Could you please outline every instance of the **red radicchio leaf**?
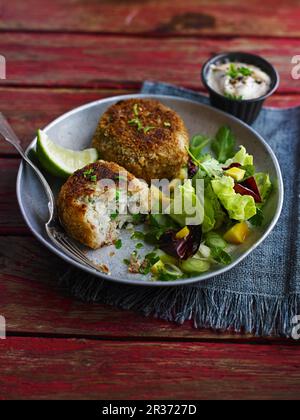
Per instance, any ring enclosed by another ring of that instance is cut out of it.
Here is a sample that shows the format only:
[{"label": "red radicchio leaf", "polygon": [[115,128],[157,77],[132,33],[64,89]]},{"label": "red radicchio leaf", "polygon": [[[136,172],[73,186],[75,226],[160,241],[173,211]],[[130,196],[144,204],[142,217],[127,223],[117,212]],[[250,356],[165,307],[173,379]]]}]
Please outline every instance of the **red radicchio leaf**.
[{"label": "red radicchio leaf", "polygon": [[198,166],[191,160],[193,159],[189,159],[188,164],[188,178],[190,179],[194,177],[194,176],[198,171]]},{"label": "red radicchio leaf", "polygon": [[177,231],[173,230],[169,230],[162,235],[159,242],[160,249],[172,256],[180,259],[185,260],[194,255],[198,250],[201,243],[202,231],[201,226],[189,226],[189,235],[185,238],[181,239],[177,239],[176,236]]},{"label": "red radicchio leaf", "polygon": [[254,177],[250,177],[241,183],[236,184],[234,188],[236,193],[238,193],[242,195],[248,195],[252,196],[257,203],[261,203],[262,201],[258,187]]},{"label": "red radicchio leaf", "polygon": [[246,180],[242,182],[242,186],[243,185],[252,190],[259,198],[259,202],[263,201],[261,199],[261,198],[259,189],[256,182],[255,178],[253,176],[246,179]]}]

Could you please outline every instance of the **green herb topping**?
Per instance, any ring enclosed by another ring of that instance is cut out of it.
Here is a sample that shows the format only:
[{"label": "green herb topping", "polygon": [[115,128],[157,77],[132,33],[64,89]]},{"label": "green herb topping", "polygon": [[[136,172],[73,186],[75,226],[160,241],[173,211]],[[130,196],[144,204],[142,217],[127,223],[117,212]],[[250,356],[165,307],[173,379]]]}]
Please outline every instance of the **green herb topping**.
[{"label": "green herb topping", "polygon": [[134,118],[128,121],[128,124],[134,126],[135,124],[139,132],[140,131],[144,130],[144,134],[146,134],[151,130],[155,129],[155,127],[153,126],[145,126],[144,128],[143,124],[139,118],[141,109],[139,109],[138,104],[134,104],[133,108]]},{"label": "green herb topping", "polygon": [[96,182],[97,181],[97,177],[98,176],[94,175],[94,170],[95,169],[91,168],[83,172],[83,176],[93,182]]},{"label": "green herb topping", "polygon": [[238,77],[243,76],[248,77],[246,76],[251,76],[253,72],[252,70],[246,67],[235,67],[237,66],[233,63],[231,63],[229,67],[229,69],[226,74],[231,78],[233,79],[237,79]]},{"label": "green herb topping", "polygon": [[115,220],[118,216],[118,212],[116,210],[116,213],[111,214],[110,218],[111,216],[111,220]]},{"label": "green herb topping", "polygon": [[142,241],[145,237],[145,234],[144,233],[139,231],[135,231],[131,236],[131,239],[136,239],[141,240],[142,238]]},{"label": "green herb topping", "polygon": [[231,94],[227,92],[226,93],[225,91],[224,96],[231,100],[242,100],[243,98],[243,96],[241,95],[237,95]]}]

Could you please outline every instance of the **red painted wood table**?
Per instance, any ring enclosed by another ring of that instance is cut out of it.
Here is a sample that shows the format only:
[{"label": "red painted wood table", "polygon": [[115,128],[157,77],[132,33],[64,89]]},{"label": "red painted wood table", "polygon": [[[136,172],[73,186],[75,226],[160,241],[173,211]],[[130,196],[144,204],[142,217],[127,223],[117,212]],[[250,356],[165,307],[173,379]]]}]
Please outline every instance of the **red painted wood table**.
[{"label": "red painted wood table", "polygon": [[[8,340],[0,340],[0,399],[20,398],[125,399],[143,398],[192,399],[258,398],[285,399],[300,397],[300,347],[295,342],[216,333],[208,330],[195,330],[189,323],[179,326],[102,305],[89,305],[66,297],[57,285],[57,272],[62,262],[39,244],[32,236],[22,220],[16,201],[15,188],[16,174],[20,160],[13,149],[0,142],[0,314],[6,316]],[[50,2],[34,0],[8,2],[0,0],[0,54],[6,58],[8,79],[0,81],[0,105],[26,146],[34,136],[35,130],[71,108],[102,97],[138,91],[144,79],[162,80],[201,91],[199,71],[203,62],[212,54],[221,50],[243,50],[259,53],[271,60],[279,69],[282,79],[281,87],[268,104],[283,107],[300,104],[300,81],[292,80],[291,73],[291,57],[300,53],[300,0],[253,0],[249,2],[234,0],[132,0],[128,1],[56,0]]]}]

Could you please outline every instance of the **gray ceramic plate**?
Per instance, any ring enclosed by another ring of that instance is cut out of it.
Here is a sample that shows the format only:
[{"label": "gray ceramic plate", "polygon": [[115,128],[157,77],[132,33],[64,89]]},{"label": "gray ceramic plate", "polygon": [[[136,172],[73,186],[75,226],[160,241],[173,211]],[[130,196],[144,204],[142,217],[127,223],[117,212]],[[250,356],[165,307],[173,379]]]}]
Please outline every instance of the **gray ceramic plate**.
[{"label": "gray ceramic plate", "polygon": [[[131,95],[129,96],[115,97],[90,103],[69,112],[54,121],[45,128],[46,133],[57,143],[67,148],[80,149],[89,147],[99,118],[109,106],[121,99],[145,97],[158,99],[179,113],[189,130],[191,136],[197,133],[213,136],[221,125],[229,125],[232,129],[239,144],[243,144],[254,157],[257,170],[268,172],[275,186],[273,193],[264,209],[265,215],[265,225],[252,233],[246,243],[232,250],[233,262],[228,266],[222,266],[216,265],[211,271],[196,277],[168,282],[153,282],[150,278],[135,274],[129,274],[123,260],[128,257],[135,248],[136,241],[130,240],[130,232],[122,231],[122,237],[123,247],[117,251],[114,246],[88,252],[89,257],[98,263],[105,263],[110,269],[112,274],[106,275],[92,270],[81,265],[57,249],[48,238],[44,229],[44,225],[48,218],[47,203],[42,187],[32,171],[26,164],[21,163],[17,180],[17,195],[20,207],[25,220],[29,227],[40,242],[69,263],[104,279],[130,284],[141,285],[166,286],[187,284],[205,280],[231,269],[253,251],[269,234],[274,227],[280,215],[283,199],[283,186],[281,172],[276,157],[266,142],[252,129],[237,119],[213,108],[188,100],[165,96],[145,95]],[[61,185],[61,181],[45,174],[56,195]],[[36,138],[28,148],[26,152],[35,147]],[[149,252],[152,248],[145,247],[141,254]]]}]

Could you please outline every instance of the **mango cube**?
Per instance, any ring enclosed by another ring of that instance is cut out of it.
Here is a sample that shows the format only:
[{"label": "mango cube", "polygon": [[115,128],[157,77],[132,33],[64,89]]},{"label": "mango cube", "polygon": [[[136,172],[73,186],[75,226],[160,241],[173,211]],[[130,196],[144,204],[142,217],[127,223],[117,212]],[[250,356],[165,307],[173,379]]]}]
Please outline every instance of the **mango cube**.
[{"label": "mango cube", "polygon": [[224,238],[226,241],[232,244],[237,244],[237,245],[241,244],[245,241],[248,236],[250,232],[249,228],[246,222],[240,222],[242,223],[238,223],[235,225],[225,233]]},{"label": "mango cube", "polygon": [[160,259],[158,262],[154,264],[151,268],[151,272],[154,274],[158,274],[163,271],[165,266],[163,262]]},{"label": "mango cube", "polygon": [[246,171],[240,168],[236,167],[231,167],[233,168],[227,169],[224,174],[231,177],[238,182],[242,181],[245,175]]},{"label": "mango cube", "polygon": [[189,234],[190,232],[187,226],[185,226],[185,227],[178,232],[177,231],[176,238],[177,239],[182,239],[186,238]]}]

